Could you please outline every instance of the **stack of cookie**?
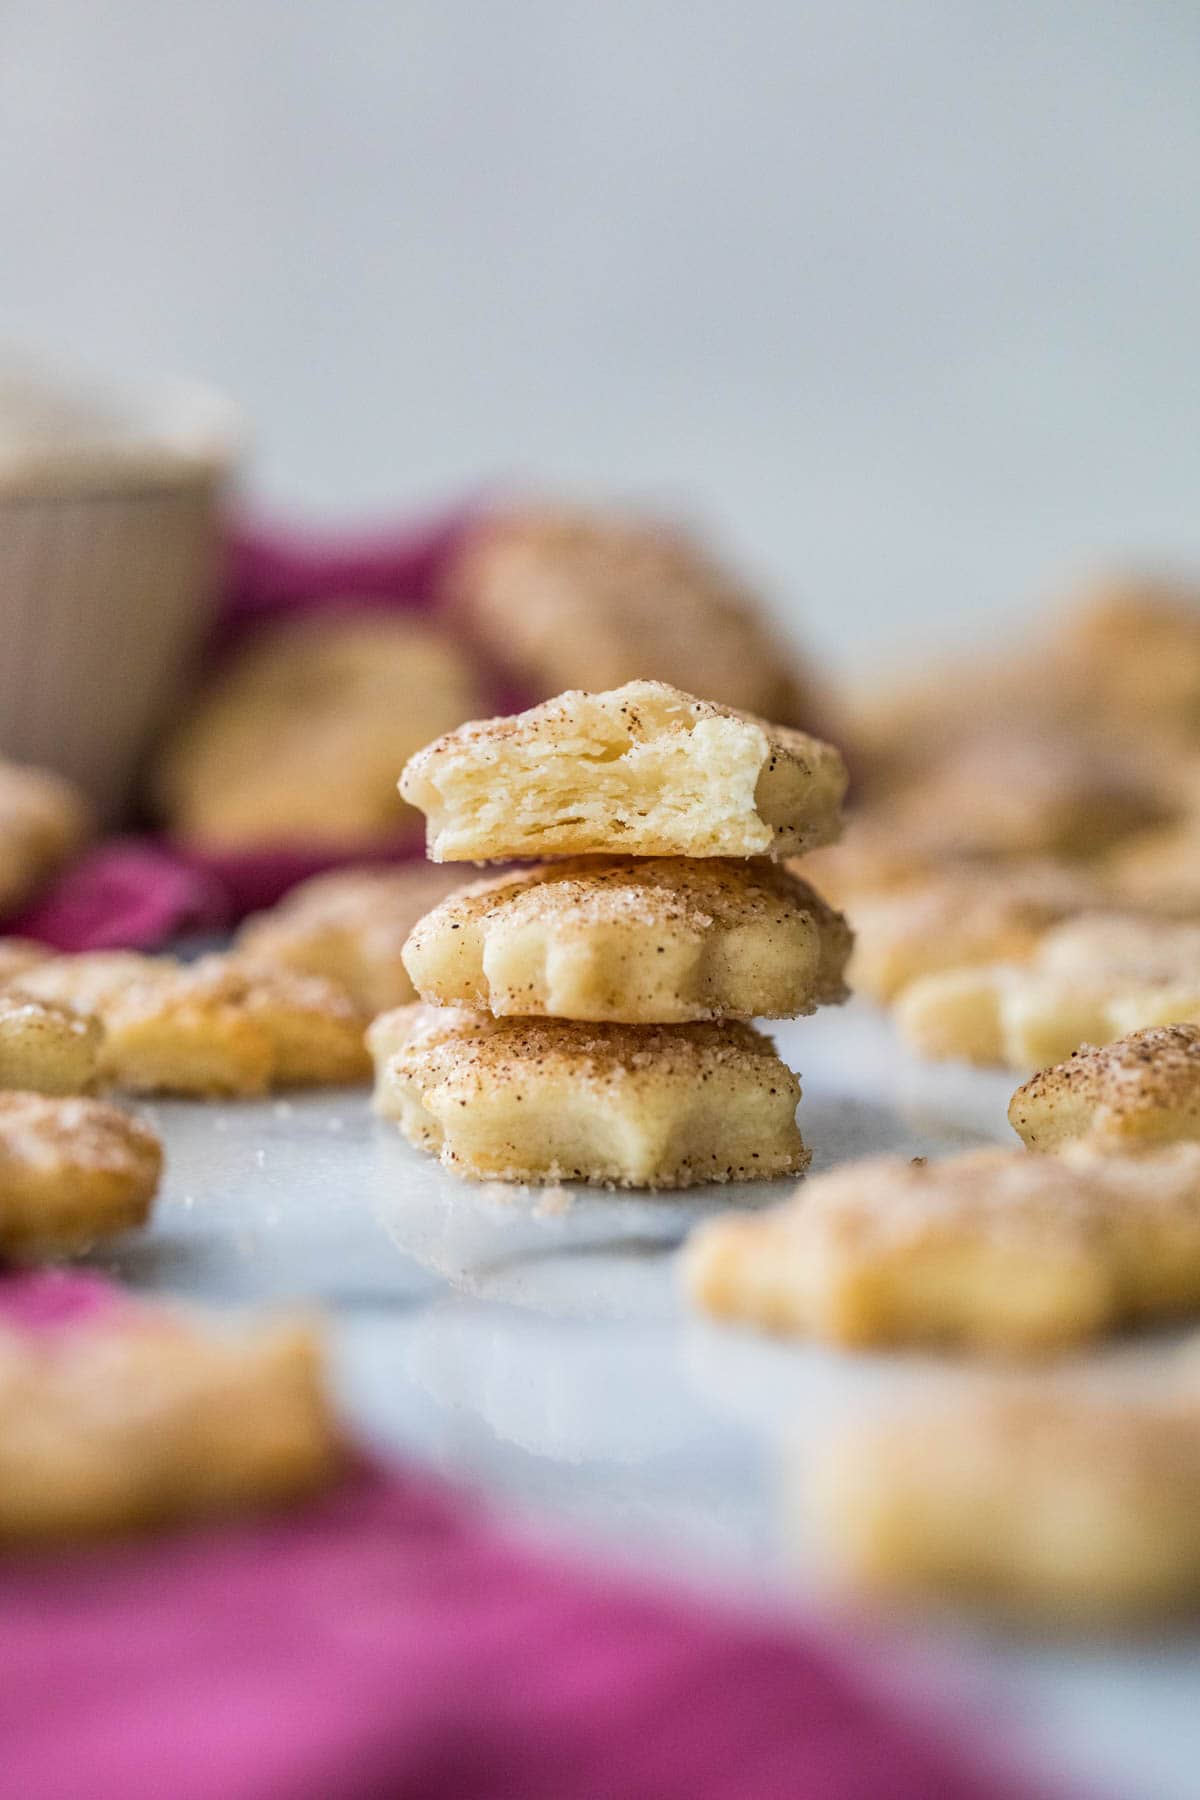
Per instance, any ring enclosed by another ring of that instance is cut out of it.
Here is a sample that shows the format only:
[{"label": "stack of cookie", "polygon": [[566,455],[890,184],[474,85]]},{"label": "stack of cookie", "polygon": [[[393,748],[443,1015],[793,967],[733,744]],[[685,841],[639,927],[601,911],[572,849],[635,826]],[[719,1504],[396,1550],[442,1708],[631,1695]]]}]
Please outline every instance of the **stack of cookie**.
[{"label": "stack of cookie", "polygon": [[850,936],[843,919],[775,860],[835,839],[846,775],[838,751],[797,731],[768,725],[654,682],[632,682],[606,694],[570,692],[520,715],[467,725],[418,752],[404,770],[400,792],[427,815],[429,856],[436,862],[551,858],[453,893],[417,924],[405,948],[405,964],[421,1002],[380,1016],[371,1030],[379,1106],[412,1141],[464,1175],[510,1181],[564,1180],[662,1188],[782,1176],[803,1169],[809,1158],[794,1118],[800,1085],[750,1018],[794,1016],[842,999]]}]

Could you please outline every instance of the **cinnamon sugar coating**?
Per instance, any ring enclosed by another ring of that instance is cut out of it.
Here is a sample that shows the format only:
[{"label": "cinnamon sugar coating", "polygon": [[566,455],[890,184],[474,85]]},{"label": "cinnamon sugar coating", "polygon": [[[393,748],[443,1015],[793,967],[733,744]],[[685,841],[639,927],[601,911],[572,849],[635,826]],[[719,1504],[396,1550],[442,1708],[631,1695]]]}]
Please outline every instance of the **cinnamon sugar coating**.
[{"label": "cinnamon sugar coating", "polygon": [[413,983],[425,1001],[482,1008],[497,1014],[645,1024],[800,1014],[845,998],[844,968],[851,941],[846,922],[801,881],[766,860],[596,857],[545,864],[479,882],[454,894],[415,926],[404,955]]},{"label": "cinnamon sugar coating", "polygon": [[1078,1139],[1097,1149],[1133,1150],[1166,1142],[1200,1139],[1200,1024],[1183,1023],[1137,1031],[1105,1046],[1084,1046],[1068,1059],[1035,1075],[1015,1092],[1009,1107],[1009,1120],[1029,1149],[1052,1152]]},{"label": "cinnamon sugar coating", "polygon": [[764,1036],[742,1023],[636,1026],[543,1019],[504,1019],[459,1009],[415,1006],[380,1016],[368,1033],[377,1068],[376,1108],[397,1121],[408,1141],[439,1156],[445,1167],[475,1178],[512,1181],[576,1181],[672,1189],[712,1181],[764,1179],[802,1170],[809,1158],[794,1120],[800,1085]]},{"label": "cinnamon sugar coating", "polygon": [[145,1223],[158,1186],[163,1158],[161,1143],[151,1128],[113,1107],[91,1099],[46,1097],[38,1093],[0,1093],[0,1251],[7,1259],[28,1260],[78,1253],[102,1239]]}]

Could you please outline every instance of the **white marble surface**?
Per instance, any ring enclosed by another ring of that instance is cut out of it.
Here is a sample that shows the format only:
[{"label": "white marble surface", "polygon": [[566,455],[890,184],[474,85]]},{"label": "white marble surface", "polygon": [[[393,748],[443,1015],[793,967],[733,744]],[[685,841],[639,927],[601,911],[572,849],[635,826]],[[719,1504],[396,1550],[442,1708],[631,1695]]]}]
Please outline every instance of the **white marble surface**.
[{"label": "white marble surface", "polygon": [[[780,1444],[811,1445],[853,1407],[884,1404],[896,1388],[930,1378],[929,1360],[839,1355],[704,1325],[683,1315],[674,1286],[674,1250],[693,1221],[727,1204],[768,1200],[779,1188],[708,1190],[677,1198],[574,1193],[565,1208],[518,1189],[503,1198],[447,1177],[371,1116],[364,1094],[338,1093],[243,1105],[159,1104],[147,1109],[166,1135],[170,1172],[155,1225],[104,1262],[136,1287],[223,1305],[306,1300],[331,1315],[340,1391],[348,1414],[371,1440],[473,1483],[544,1527],[695,1579],[755,1592],[771,1603],[826,1608],[811,1560],[786,1575],[777,1518]],[[1040,1647],[939,1628],[872,1639],[882,1679],[934,1690],[1052,1768],[1086,1776],[1103,1792],[1146,1800],[1181,1800],[1200,1791],[1200,1637],[1124,1649]],[[781,1048],[805,1080],[801,1119],[819,1168],[869,1149],[925,1153],[1007,1135],[1008,1078],[921,1069],[900,1056],[879,1019],[855,1007],[776,1029]],[[1117,1348],[1093,1360],[1098,1379],[1142,1377],[1167,1347]]]}]

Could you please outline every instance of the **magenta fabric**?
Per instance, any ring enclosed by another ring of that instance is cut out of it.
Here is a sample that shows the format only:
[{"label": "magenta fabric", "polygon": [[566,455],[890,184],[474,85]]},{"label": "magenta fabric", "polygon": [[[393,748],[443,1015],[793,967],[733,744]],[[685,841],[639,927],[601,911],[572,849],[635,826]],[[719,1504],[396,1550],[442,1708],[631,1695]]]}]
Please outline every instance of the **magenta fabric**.
[{"label": "magenta fabric", "polygon": [[219,654],[262,625],[298,613],[331,608],[427,611],[436,606],[442,573],[477,517],[478,507],[463,507],[420,524],[340,532],[303,531],[296,528],[245,525],[234,531],[227,553],[227,598],[212,647]]},{"label": "magenta fabric", "polygon": [[114,1316],[118,1310],[135,1305],[113,1283],[101,1275],[87,1271],[49,1268],[43,1270],[11,1271],[0,1274],[0,1325],[24,1331],[54,1331],[93,1321],[103,1315]]},{"label": "magenta fabric", "polygon": [[[923,1719],[906,1718],[797,1627],[542,1551],[499,1528],[476,1502],[439,1484],[358,1460],[330,1494],[287,1513],[96,1546],[0,1555],[0,1789],[23,1800],[218,1800],[886,1800],[1017,1800],[1036,1791],[1011,1773],[1003,1778]],[[10,1330],[62,1330],[142,1304],[94,1273],[55,1272],[0,1275],[0,1319]]]},{"label": "magenta fabric", "polygon": [[184,933],[224,931],[236,915],[230,892],[218,873],[152,839],[117,838],[98,845],[65,871],[30,907],[4,924],[7,933],[30,937],[63,952],[120,948],[151,950]]},{"label": "magenta fabric", "polygon": [[138,1800],[585,1800],[944,1800],[1012,1800],[1031,1789],[984,1775],[926,1726],[905,1722],[796,1631],[545,1555],[499,1533],[473,1505],[432,1485],[360,1466],[328,1497],[289,1515],[96,1549],[0,1562],[0,1753],[5,1791],[26,1800],[73,1800],[82,1793]]}]

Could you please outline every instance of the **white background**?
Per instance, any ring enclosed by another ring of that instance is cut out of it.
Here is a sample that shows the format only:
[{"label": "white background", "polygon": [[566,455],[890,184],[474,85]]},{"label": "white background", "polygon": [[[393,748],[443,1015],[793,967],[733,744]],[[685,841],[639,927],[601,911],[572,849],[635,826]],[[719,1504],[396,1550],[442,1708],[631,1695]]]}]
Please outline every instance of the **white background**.
[{"label": "white background", "polygon": [[201,373],[241,398],[257,425],[256,487],[272,505],[320,516],[387,515],[499,480],[653,496],[703,517],[769,582],[794,625],[844,659],[877,658],[1024,608],[1080,559],[1111,551],[1200,558],[1200,206],[1200,12],[1192,0],[823,0],[585,0],[397,0],[380,6],[277,0],[6,0],[0,8],[0,329],[117,370]]}]

